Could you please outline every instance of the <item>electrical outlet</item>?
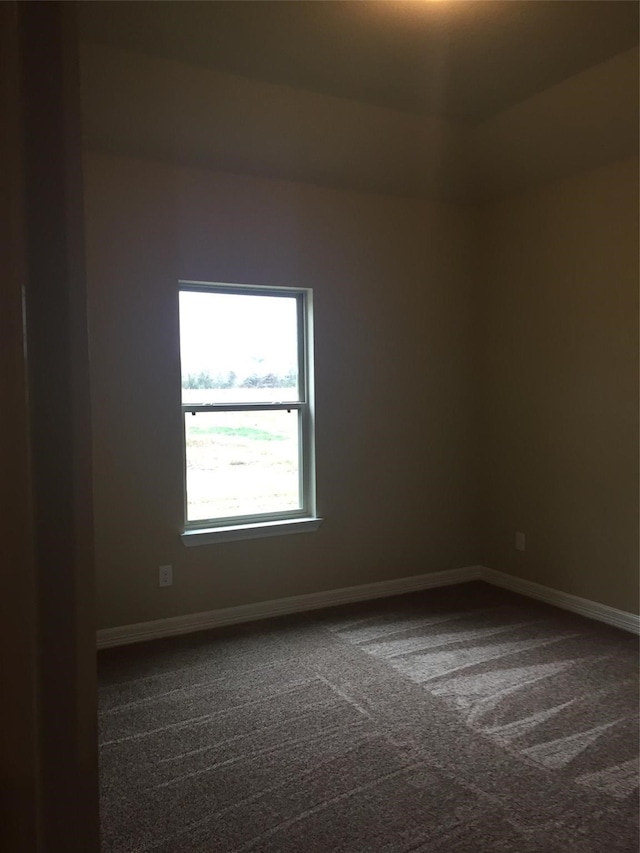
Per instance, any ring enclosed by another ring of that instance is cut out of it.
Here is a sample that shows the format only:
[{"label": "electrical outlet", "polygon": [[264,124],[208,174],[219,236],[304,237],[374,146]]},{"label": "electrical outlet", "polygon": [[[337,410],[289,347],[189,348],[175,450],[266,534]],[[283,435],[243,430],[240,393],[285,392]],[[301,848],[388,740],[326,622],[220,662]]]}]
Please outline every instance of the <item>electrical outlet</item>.
[{"label": "electrical outlet", "polygon": [[173,571],[171,565],[163,565],[159,567],[159,586],[164,587],[173,586]]},{"label": "electrical outlet", "polygon": [[521,551],[525,552],[525,534],[521,532],[516,532],[515,537],[515,549]]}]

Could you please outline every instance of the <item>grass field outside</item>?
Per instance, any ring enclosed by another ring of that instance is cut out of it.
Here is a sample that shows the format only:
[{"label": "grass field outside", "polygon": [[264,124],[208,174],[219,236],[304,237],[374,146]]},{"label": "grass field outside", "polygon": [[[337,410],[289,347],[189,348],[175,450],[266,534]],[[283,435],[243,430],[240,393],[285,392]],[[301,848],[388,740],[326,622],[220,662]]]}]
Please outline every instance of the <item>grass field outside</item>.
[{"label": "grass field outside", "polygon": [[300,505],[298,433],[298,411],[277,410],[252,412],[200,412],[195,415],[185,414],[186,470],[189,522],[202,520],[299,509]]}]

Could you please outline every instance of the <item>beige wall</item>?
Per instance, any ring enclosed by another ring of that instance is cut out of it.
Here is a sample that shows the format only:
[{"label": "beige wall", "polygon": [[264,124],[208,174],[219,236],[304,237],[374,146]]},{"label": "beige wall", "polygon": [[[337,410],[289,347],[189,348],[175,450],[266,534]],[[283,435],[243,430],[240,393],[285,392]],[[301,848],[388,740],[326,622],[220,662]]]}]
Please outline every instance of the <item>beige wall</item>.
[{"label": "beige wall", "polygon": [[193,166],[344,188],[431,199],[455,200],[494,197],[546,183],[634,155],[638,149],[638,47],[624,52],[536,94],[477,125],[449,121],[437,116],[419,115],[246,78],[180,62],[86,42],[81,45],[84,144],[91,150],[181,163]]},{"label": "beige wall", "polygon": [[476,157],[476,167],[473,181],[476,193],[481,197],[496,198],[532,187],[547,184],[613,162],[637,155],[640,117],[639,84],[639,49],[635,47],[532,96],[476,126],[473,131],[473,144]]},{"label": "beige wall", "polygon": [[[486,356],[482,365],[482,561],[488,566],[574,594],[637,613],[638,604],[638,160],[629,160],[486,206],[480,210],[479,231],[483,267],[477,313]],[[526,553],[514,550],[514,531],[526,532]]]},{"label": "beige wall", "polygon": [[[638,50],[628,51],[538,94],[473,128],[251,80],[148,56],[86,44],[82,46],[83,126],[87,153],[87,215],[95,437],[95,495],[99,628],[483,562],[489,566],[625,609],[637,609],[638,536],[637,525],[637,178],[631,161],[600,167],[638,148]],[[313,286],[316,303],[319,510],[327,520],[317,533],[185,550],[177,536],[183,522],[176,291],[178,278]],[[176,584],[169,590],[157,587],[157,565],[173,563]],[[527,533],[527,552],[514,552],[514,531]],[[479,196],[489,200],[474,206],[461,201]]]},{"label": "beige wall", "polygon": [[[475,435],[472,371],[472,211],[464,206],[417,201],[179,168],[146,161],[92,154],[86,157],[86,203],[94,437],[94,486],[99,628],[468,565],[476,559],[475,498],[469,478]],[[319,532],[185,549],[178,538],[182,520],[181,429],[177,310],[177,279],[313,286],[315,304],[318,510],[325,520]],[[174,565],[174,587],[158,589],[158,564]]]},{"label": "beige wall", "polygon": [[418,115],[229,74],[203,67],[89,43],[81,44],[84,137],[88,148],[112,154],[156,159],[229,172],[299,181],[320,185],[417,197],[459,199],[467,194],[472,160],[472,144],[467,127],[436,116]]},{"label": "beige wall", "polygon": [[[96,538],[99,628],[479,563],[626,610],[637,610],[638,556],[638,350],[637,161],[626,161],[478,208],[402,199],[174,167],[146,161],[91,154],[86,161],[88,258],[93,393]],[[184,549],[178,537],[182,516],[177,297],[178,278],[313,286],[316,305],[318,508],[326,520],[318,533]],[[174,564],[175,586],[159,590],[157,566]],[[526,533],[527,551],[514,551],[515,530]]]}]

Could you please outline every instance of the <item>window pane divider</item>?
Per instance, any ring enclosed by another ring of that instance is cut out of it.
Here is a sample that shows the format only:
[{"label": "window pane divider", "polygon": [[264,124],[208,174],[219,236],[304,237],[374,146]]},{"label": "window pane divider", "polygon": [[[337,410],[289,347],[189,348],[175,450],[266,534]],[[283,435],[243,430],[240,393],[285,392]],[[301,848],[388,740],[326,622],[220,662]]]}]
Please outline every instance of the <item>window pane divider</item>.
[{"label": "window pane divider", "polygon": [[220,411],[224,412],[245,411],[299,410],[304,408],[307,404],[303,401],[296,401],[294,402],[275,402],[271,403],[265,402],[248,403],[192,404],[182,404],[182,413],[211,412]]}]

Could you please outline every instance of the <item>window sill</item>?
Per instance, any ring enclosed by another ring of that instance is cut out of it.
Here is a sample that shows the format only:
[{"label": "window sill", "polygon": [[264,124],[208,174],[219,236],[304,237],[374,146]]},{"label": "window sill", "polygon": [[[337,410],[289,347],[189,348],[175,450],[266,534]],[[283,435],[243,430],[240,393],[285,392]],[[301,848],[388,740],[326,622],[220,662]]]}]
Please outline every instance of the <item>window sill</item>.
[{"label": "window sill", "polygon": [[181,538],[184,545],[190,547],[225,542],[262,538],[283,535],[317,531],[323,519],[316,517],[299,518],[215,528],[190,529],[181,534]]}]

